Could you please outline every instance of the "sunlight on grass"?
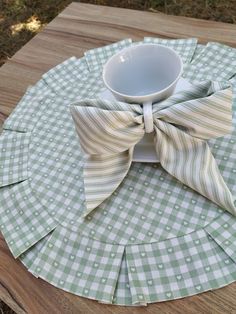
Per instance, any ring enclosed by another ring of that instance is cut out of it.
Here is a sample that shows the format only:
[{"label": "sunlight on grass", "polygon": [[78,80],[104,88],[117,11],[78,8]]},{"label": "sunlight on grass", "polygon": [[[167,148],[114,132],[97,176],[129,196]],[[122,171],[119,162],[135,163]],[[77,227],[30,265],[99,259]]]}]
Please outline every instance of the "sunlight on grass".
[{"label": "sunlight on grass", "polygon": [[11,28],[11,32],[13,36],[17,34],[18,33],[23,30],[27,30],[33,32],[37,32],[45,25],[41,23],[41,22],[36,16],[32,16],[25,22],[14,24],[9,28]]}]

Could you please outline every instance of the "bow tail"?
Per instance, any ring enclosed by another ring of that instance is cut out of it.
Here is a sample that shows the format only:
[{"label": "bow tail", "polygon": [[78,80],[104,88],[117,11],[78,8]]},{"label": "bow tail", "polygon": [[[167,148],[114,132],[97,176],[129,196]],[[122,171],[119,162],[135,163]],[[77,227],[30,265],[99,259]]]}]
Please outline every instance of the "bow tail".
[{"label": "bow tail", "polygon": [[132,146],[130,149],[123,152],[118,153],[110,155],[88,155],[85,163],[84,170],[84,183],[86,203],[86,209],[83,215],[85,217],[94,209],[98,206],[114,192],[123,180],[128,172],[132,162],[133,151],[134,149]]},{"label": "bow tail", "polygon": [[194,137],[175,127],[175,126],[160,120],[155,120],[155,148],[160,158],[161,164],[166,171],[183,183],[212,201],[232,214],[236,217],[236,210],[232,194],[225,183],[221,175],[216,162],[211,152],[207,142]]}]

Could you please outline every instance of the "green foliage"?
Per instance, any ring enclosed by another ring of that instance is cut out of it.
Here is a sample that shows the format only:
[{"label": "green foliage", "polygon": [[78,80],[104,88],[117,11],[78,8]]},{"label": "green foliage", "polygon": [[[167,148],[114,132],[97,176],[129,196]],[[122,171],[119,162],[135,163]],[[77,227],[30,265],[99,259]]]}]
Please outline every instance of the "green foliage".
[{"label": "green foliage", "polygon": [[59,12],[71,2],[70,0],[0,0],[0,66],[9,57],[11,56],[22,46],[29,40],[47,23],[59,14]]}]

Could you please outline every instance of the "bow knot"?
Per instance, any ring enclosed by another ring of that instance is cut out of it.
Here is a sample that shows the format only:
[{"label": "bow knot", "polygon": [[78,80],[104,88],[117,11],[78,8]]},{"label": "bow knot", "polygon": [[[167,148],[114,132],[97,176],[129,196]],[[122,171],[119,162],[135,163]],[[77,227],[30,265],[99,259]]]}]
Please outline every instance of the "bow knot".
[{"label": "bow knot", "polygon": [[179,92],[158,103],[141,105],[97,99],[90,99],[79,101],[71,105],[71,112],[82,147],[86,154],[86,159],[84,167],[84,178],[86,205],[85,216],[110,196],[119,185],[127,174],[131,164],[134,147],[142,138],[146,132],[154,131],[154,145],[163,168],[170,174],[183,183],[236,216],[236,210],[233,198],[220,173],[217,165],[208,145],[205,140],[222,136],[231,132],[232,122],[232,90],[228,82],[215,82],[207,81],[193,86],[187,90]]}]

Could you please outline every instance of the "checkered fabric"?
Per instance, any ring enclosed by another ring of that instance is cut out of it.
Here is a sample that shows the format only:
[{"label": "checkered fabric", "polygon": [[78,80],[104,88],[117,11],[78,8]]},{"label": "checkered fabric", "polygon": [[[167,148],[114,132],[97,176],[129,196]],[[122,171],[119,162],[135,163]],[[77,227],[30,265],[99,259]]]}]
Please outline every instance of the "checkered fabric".
[{"label": "checkered fabric", "polygon": [[129,271],[129,280],[132,298],[132,303],[143,301],[148,303],[157,301],[163,301],[169,299],[174,299],[212,289],[216,286],[224,286],[226,281],[233,282],[236,278],[236,269],[235,264],[227,255],[216,243],[215,241],[208,237],[205,231],[202,229],[193,233],[161,242],[157,242],[149,244],[143,244],[127,246],[126,251],[127,264]]},{"label": "checkered fabric", "polygon": [[[11,130],[19,132],[31,132],[35,126],[35,125],[42,114],[42,111],[45,110],[49,102],[47,97],[51,92],[51,88],[49,89],[45,83],[41,80],[34,86],[28,88],[25,94],[13,111],[10,116],[6,120],[4,124],[4,130]],[[40,106],[40,111],[39,109]]]},{"label": "checkered fabric", "polygon": [[185,72],[183,76],[185,78],[192,81],[217,80],[228,80],[235,75],[236,67],[236,49],[229,47],[225,45],[213,42],[209,42],[204,49],[201,50],[190,64],[185,68]]},{"label": "checkered fabric", "polygon": [[163,45],[168,46],[168,47],[173,49],[181,56],[183,63],[190,63],[192,59],[194,53],[197,46],[197,40],[196,38],[184,39],[171,40],[167,39],[156,38],[148,37],[144,37],[144,42],[147,43],[151,43]]},{"label": "checkered fabric", "polygon": [[205,45],[199,44],[197,44],[197,45],[192,58],[193,59],[197,58],[202,52],[205,48]]},{"label": "checkered fabric", "polygon": [[1,230],[11,250],[12,254],[16,257],[26,251],[46,235],[57,226],[56,222],[42,205],[34,195],[28,179],[24,181],[7,187],[1,188],[0,209],[1,221]]},{"label": "checkered fabric", "polygon": [[109,58],[115,53],[131,45],[132,44],[132,40],[130,39],[126,39],[119,42],[108,45],[104,47],[95,48],[95,49],[85,52],[85,56],[89,70],[92,71],[97,70],[101,68],[101,65],[104,65]]},{"label": "checkered fabric", "polygon": [[221,217],[213,221],[213,222],[206,226],[206,230],[209,234],[223,249],[226,253],[232,260],[236,262],[236,221],[235,219],[231,219],[231,215],[223,215],[223,217]]},{"label": "checkered fabric", "polygon": [[60,94],[60,90],[64,88],[66,88],[71,85],[76,86],[79,81],[84,80],[86,80],[87,76],[89,72],[85,58],[78,59],[75,57],[71,57],[64,62],[58,65],[50,70],[42,76],[44,81],[48,84],[49,84],[50,88],[54,90],[55,92]]},{"label": "checkered fabric", "polygon": [[94,240],[88,237],[84,237],[79,233],[71,232],[71,230],[60,226],[52,234],[45,245],[41,250],[37,257],[31,270],[35,272],[39,276],[53,284],[62,288],[67,291],[73,291],[78,295],[102,301],[108,303],[112,303],[114,292],[121,263],[122,256],[124,251],[124,246],[112,244]]},{"label": "checkered fabric", "polygon": [[52,231],[45,236],[41,239],[29,249],[28,249],[26,253],[22,253],[20,256],[20,260],[31,273],[36,277],[38,277],[38,275],[35,271],[35,273],[29,268],[34,266],[35,260],[39,253],[43,248],[45,246],[51,235]]},{"label": "checkered fabric", "polygon": [[[4,130],[0,138],[0,228],[14,256],[19,258],[32,274],[43,279],[64,290],[105,303],[129,305],[144,305],[148,303],[174,299],[221,287],[236,280],[235,239],[235,218],[172,177],[158,164],[133,163],[128,175],[116,191],[93,212],[83,220],[82,215],[84,208],[84,190],[82,174],[84,159],[69,110],[70,103],[86,98],[96,98],[104,88],[101,73],[102,67],[109,57],[121,49],[132,44],[132,40],[125,40],[118,43],[86,52],[85,56],[80,59],[73,57],[47,72],[37,84],[29,89],[4,124]],[[185,62],[184,76],[191,81],[196,81],[206,78],[212,79],[213,74],[219,74],[218,78],[230,80],[233,86],[234,96],[234,109],[236,104],[236,72],[234,58],[236,49],[215,43],[210,43],[206,46],[196,45],[196,39],[166,40],[145,38],[145,42],[154,42],[170,46],[180,54]],[[234,195],[236,190],[236,135],[234,127],[233,133],[224,137],[209,141],[210,147],[225,181]]]},{"label": "checkered fabric", "polygon": [[0,187],[8,185],[22,181],[28,179],[28,149],[30,137],[30,133],[9,132],[5,132],[3,136],[0,139],[0,152],[1,150],[0,159]]}]

